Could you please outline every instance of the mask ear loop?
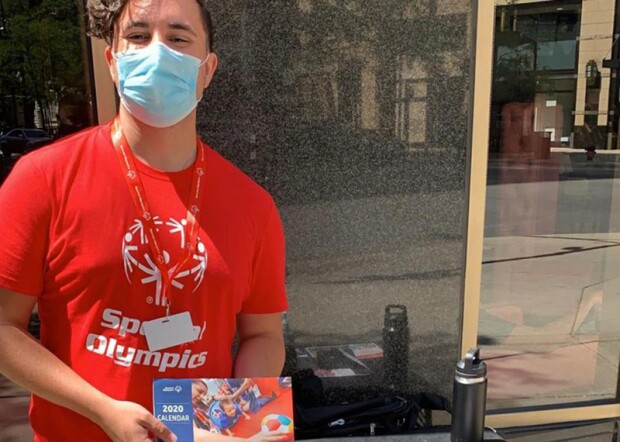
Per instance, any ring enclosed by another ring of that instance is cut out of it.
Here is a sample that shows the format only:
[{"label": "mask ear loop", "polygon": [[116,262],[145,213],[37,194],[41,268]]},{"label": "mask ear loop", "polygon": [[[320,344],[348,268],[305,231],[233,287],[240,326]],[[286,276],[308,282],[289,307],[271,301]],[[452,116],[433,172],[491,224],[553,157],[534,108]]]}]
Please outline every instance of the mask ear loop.
[{"label": "mask ear loop", "polygon": [[129,49],[131,48],[126,47],[123,51],[118,51],[112,52],[112,54],[113,58],[117,61],[121,58],[128,54],[135,52],[135,48],[134,50]]},{"label": "mask ear loop", "polygon": [[201,67],[206,63],[209,58],[209,56],[213,53],[209,52],[204,60],[200,63],[198,67],[200,68]]},{"label": "mask ear loop", "polygon": [[111,52],[112,56],[114,59],[114,60],[118,62],[120,58],[124,57],[124,56],[133,52],[135,52],[136,51],[131,51],[127,48],[123,51]]}]

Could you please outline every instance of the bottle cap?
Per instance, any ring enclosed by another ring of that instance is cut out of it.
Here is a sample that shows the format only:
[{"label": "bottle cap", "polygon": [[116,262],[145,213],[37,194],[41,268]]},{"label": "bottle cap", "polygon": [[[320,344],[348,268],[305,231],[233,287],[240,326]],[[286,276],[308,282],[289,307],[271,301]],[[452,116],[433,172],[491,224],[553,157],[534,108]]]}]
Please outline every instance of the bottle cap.
[{"label": "bottle cap", "polygon": [[407,310],[406,305],[400,305],[390,304],[385,307],[385,312],[384,323],[385,327],[405,327],[408,325]]},{"label": "bottle cap", "polygon": [[480,358],[480,352],[478,348],[471,348],[467,353],[465,357],[456,364],[456,374],[463,377],[482,377],[486,375],[487,370],[486,365]]}]

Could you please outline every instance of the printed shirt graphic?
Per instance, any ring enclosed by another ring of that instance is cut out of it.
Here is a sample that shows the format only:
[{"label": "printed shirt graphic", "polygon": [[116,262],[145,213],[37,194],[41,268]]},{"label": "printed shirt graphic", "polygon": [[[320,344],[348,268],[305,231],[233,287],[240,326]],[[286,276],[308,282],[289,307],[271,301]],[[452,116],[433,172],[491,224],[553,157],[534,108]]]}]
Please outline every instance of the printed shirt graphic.
[{"label": "printed shirt graphic", "polygon": [[[151,257],[150,250],[139,255],[138,249],[149,244],[145,227],[142,220],[136,218],[128,232],[123,236],[122,251],[124,270],[129,283],[131,283],[131,274],[138,273],[144,276],[139,280],[143,284],[151,284],[153,288],[153,295],[146,298],[147,304],[165,305],[165,298],[163,294],[163,279],[158,266]],[[186,284],[191,284],[193,293],[199,288],[203,281],[207,267],[208,257],[205,245],[198,237],[196,252],[190,259],[190,267],[179,272],[171,283],[173,287],[183,290]],[[155,215],[154,222],[160,235],[164,233],[179,237],[178,247],[183,252],[186,248],[186,234],[187,220],[182,218],[181,222],[172,218],[165,222]],[[175,264],[171,262],[169,252],[164,250],[164,261],[170,272]]]},{"label": "printed shirt graphic", "polygon": [[[197,337],[195,341],[157,351],[149,351],[141,323],[165,316],[161,279],[110,140],[110,125],[93,128],[32,153],[20,160],[0,191],[0,286],[22,294],[36,296],[42,324],[40,342],[90,383],[113,398],[134,401],[152,409],[151,383],[154,378],[230,377],[232,364],[230,350],[235,331],[234,318],[239,313],[276,313],[287,309],[284,281],[284,243],[280,218],[268,194],[215,152],[207,148],[205,187],[196,251],[176,277],[169,292],[172,315],[188,312]],[[187,233],[184,222],[193,169],[166,174],[137,163],[170,269],[182,257]],[[38,441],[75,440],[103,441],[109,440],[96,425],[74,413],[35,396],[31,405],[31,421]]]}]

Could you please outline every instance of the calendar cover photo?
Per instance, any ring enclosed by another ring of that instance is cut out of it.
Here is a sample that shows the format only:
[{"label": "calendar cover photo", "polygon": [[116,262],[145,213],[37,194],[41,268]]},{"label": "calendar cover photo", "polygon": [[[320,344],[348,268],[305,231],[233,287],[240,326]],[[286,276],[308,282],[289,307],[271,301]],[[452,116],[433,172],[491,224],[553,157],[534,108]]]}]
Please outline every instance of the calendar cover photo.
[{"label": "calendar cover photo", "polygon": [[278,442],[293,441],[294,435],[292,390],[290,376],[280,378],[255,378],[223,379],[202,378],[196,379],[158,379],[153,382],[154,414],[174,432],[180,442],[214,442],[229,437],[247,439],[251,442]]}]

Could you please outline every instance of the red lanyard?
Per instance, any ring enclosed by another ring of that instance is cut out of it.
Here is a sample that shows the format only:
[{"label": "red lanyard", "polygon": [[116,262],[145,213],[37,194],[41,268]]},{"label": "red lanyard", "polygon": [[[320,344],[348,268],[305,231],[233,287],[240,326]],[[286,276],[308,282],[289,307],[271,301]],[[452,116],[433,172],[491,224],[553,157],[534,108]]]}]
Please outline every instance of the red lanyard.
[{"label": "red lanyard", "polygon": [[171,303],[169,291],[172,283],[183,267],[192,256],[195,251],[199,228],[199,223],[196,218],[201,210],[202,196],[202,180],[205,173],[206,159],[205,149],[199,139],[197,139],[197,153],[187,213],[186,218],[186,225],[189,231],[188,240],[184,246],[185,252],[177,264],[168,270],[165,260],[164,253],[158,237],[157,230],[140,176],[137,170],[133,154],[130,149],[121,127],[118,117],[114,121],[111,132],[112,140],[124,175],[135,206],[147,231],[148,243],[162,278],[162,302],[166,307],[166,315],[169,316]]}]

